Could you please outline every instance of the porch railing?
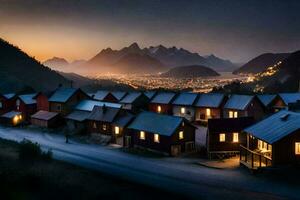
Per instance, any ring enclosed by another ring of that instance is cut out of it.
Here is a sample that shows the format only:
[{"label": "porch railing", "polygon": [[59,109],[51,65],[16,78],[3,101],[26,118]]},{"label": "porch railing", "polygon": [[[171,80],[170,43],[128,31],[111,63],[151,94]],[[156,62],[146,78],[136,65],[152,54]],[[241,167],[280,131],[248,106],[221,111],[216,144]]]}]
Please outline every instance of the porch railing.
[{"label": "porch railing", "polygon": [[240,148],[240,163],[243,164],[249,168],[253,169],[257,169],[263,167],[267,167],[272,166],[272,159],[263,155],[263,154],[253,151],[241,145]]}]

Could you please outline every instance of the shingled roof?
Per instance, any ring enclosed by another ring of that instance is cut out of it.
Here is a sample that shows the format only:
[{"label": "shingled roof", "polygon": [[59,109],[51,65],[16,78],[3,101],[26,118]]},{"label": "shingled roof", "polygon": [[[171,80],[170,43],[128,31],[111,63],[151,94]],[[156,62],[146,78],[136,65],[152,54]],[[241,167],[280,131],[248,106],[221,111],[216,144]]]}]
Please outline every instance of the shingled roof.
[{"label": "shingled roof", "polygon": [[179,105],[192,106],[197,98],[198,95],[195,93],[180,93],[175,99],[172,104],[175,105]]},{"label": "shingled roof", "polygon": [[95,105],[96,106],[101,106],[105,105],[107,107],[121,108],[122,106],[121,104],[115,103],[104,102],[91,100],[83,100],[79,102],[75,108],[77,110],[88,111],[92,111]]},{"label": "shingled roof", "polygon": [[142,95],[144,94],[140,92],[130,92],[125,95],[127,96],[125,96],[121,99],[120,103],[128,104],[132,103],[138,98]]},{"label": "shingled roof", "polygon": [[245,110],[250,103],[254,97],[255,96],[249,95],[240,95],[234,94],[230,96],[224,107],[226,109],[232,109],[241,110]]},{"label": "shingled roof", "polygon": [[115,108],[103,106],[95,106],[87,119],[96,121],[109,122],[113,122],[113,121],[119,112],[120,110],[119,108]]},{"label": "shingled roof", "polygon": [[161,92],[159,93],[158,93],[155,95],[151,101],[151,103],[169,104],[172,101],[176,94],[171,92]]},{"label": "shingled roof", "polygon": [[146,112],[146,111],[139,114],[138,115],[128,127],[128,128],[143,131],[154,133],[157,133],[161,135],[170,136],[174,133],[184,120],[182,117],[172,116],[168,115],[164,115],[151,112]]},{"label": "shingled roof", "polygon": [[262,95],[257,95],[258,99],[262,102],[264,106],[269,106],[269,105],[276,97],[276,95],[272,94],[260,94]]},{"label": "shingled roof", "polygon": [[25,103],[24,104],[28,105],[32,104],[36,104],[36,99],[33,98],[36,96],[36,93],[33,94],[28,94],[20,95],[18,96],[21,101]]},{"label": "shingled roof", "polygon": [[295,131],[300,129],[300,113],[293,112],[285,110],[282,110],[255,124],[243,130],[246,132],[254,136],[259,139],[264,141],[270,144],[272,144],[280,140],[286,136],[294,132]]},{"label": "shingled roof", "polygon": [[298,101],[296,100],[300,100],[300,93],[279,93],[278,96],[283,100],[286,105],[290,104],[288,103],[294,103]]},{"label": "shingled roof", "polygon": [[71,88],[60,88],[56,90],[49,99],[50,102],[57,102],[64,103],[68,101],[79,89]]},{"label": "shingled roof", "polygon": [[198,100],[195,104],[195,106],[200,107],[205,107],[216,108],[220,107],[221,104],[225,97],[225,95],[220,93],[203,93],[205,94],[201,94]]}]

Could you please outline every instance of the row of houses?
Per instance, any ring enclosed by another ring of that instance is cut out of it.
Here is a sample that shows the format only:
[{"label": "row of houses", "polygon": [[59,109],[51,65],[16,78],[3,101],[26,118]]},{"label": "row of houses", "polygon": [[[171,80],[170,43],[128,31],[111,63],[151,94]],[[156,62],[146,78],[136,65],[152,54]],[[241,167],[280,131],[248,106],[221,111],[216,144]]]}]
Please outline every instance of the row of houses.
[{"label": "row of houses", "polygon": [[[300,93],[290,93],[271,95],[228,95],[212,93],[205,94],[189,93],[155,92],[156,91],[141,92],[99,91],[93,94],[87,94],[80,89],[70,88],[60,88],[52,92],[20,95],[8,94],[0,95],[0,116],[1,122],[13,125],[28,123],[44,127],[51,128],[66,125],[70,133],[97,135],[103,143],[113,143],[128,147],[135,147],[144,148],[170,155],[177,155],[181,153],[193,151],[195,147],[195,137],[197,126],[207,122],[207,131],[206,144],[208,157],[240,154],[242,163],[247,164],[254,168],[257,164],[261,166],[282,162],[275,161],[278,156],[269,151],[277,149],[274,144],[253,131],[249,127],[257,126],[274,116],[278,116],[282,112],[289,112],[287,119],[295,115],[290,111],[286,111],[287,107],[299,108]],[[296,144],[289,150],[294,150],[298,148]],[[291,160],[297,161],[298,155]],[[273,128],[270,134],[278,130]],[[267,148],[265,152],[260,150]],[[264,124],[260,130],[263,131]]]}]

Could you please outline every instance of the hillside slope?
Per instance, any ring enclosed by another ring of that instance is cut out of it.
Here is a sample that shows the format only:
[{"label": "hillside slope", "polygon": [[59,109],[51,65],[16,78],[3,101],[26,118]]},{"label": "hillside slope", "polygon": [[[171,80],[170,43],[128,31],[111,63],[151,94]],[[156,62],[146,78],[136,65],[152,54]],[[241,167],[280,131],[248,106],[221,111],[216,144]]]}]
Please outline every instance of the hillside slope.
[{"label": "hillside slope", "polygon": [[41,64],[36,60],[25,53],[18,48],[10,44],[2,39],[0,39],[0,93],[11,92],[16,92],[20,91],[25,90],[46,91],[55,89],[60,84],[64,86],[69,86],[70,82],[65,78],[54,71],[46,67]]},{"label": "hillside slope", "polygon": [[202,77],[219,76],[219,74],[215,71],[207,67],[198,65],[193,65],[189,66],[186,66],[176,67],[172,69],[167,72],[162,74],[161,76],[166,77],[181,78],[185,78]]}]

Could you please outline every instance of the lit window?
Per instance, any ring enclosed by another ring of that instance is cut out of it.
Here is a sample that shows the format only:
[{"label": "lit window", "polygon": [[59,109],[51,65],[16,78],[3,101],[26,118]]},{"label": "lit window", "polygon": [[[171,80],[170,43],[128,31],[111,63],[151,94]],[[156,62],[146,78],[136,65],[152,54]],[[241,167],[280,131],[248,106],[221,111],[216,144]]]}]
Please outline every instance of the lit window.
[{"label": "lit window", "polygon": [[97,128],[97,126],[95,122],[93,122],[93,128]]},{"label": "lit window", "polygon": [[107,129],[107,128],[106,124],[104,124],[103,123],[102,128],[105,132]]},{"label": "lit window", "polygon": [[161,106],[157,106],[157,112],[159,112],[160,114],[161,110]]},{"label": "lit window", "polygon": [[19,115],[19,119],[22,120],[22,115]]},{"label": "lit window", "polygon": [[181,114],[185,114],[186,110],[185,111],[185,107],[181,107]]},{"label": "lit window", "polygon": [[179,139],[183,139],[184,137],[183,133],[184,135],[183,131],[180,131],[179,134]]},{"label": "lit window", "polygon": [[219,141],[221,142],[225,142],[225,133],[221,133],[220,135],[219,133]]},{"label": "lit window", "polygon": [[233,142],[239,142],[239,133],[233,133]]},{"label": "lit window", "polygon": [[14,125],[18,124],[19,120],[19,116],[17,114],[15,117],[14,115],[13,122]]},{"label": "lit window", "polygon": [[17,98],[16,103],[17,110],[19,110],[20,106],[20,100],[18,99]]},{"label": "lit window", "polygon": [[238,112],[236,111],[229,111],[229,118],[238,118]]},{"label": "lit window", "polygon": [[206,111],[206,116],[209,118],[211,115],[211,109],[207,108]]},{"label": "lit window", "polygon": [[140,131],[140,138],[141,140],[145,140],[145,132],[144,131]]},{"label": "lit window", "polygon": [[154,134],[154,142],[159,143],[160,141],[159,134]]},{"label": "lit window", "polygon": [[116,126],[115,129],[115,134],[119,134],[120,130],[118,126]]},{"label": "lit window", "polygon": [[234,113],[234,118],[238,118],[238,112],[236,110]]},{"label": "lit window", "polygon": [[295,153],[296,155],[300,155],[300,142],[296,142],[295,145]]}]

